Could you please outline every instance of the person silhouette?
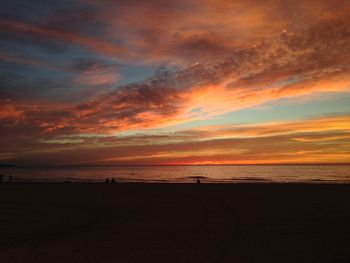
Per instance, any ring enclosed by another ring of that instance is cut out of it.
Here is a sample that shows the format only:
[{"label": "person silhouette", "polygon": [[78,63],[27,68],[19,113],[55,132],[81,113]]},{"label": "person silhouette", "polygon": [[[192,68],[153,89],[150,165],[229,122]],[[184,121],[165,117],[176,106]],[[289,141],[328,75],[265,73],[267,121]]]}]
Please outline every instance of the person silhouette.
[{"label": "person silhouette", "polygon": [[201,183],[199,178],[197,178],[196,183],[196,184],[200,184]]},{"label": "person silhouette", "polygon": [[110,178],[106,178],[105,183],[109,183],[110,180],[108,179]]},{"label": "person silhouette", "polygon": [[114,176],[111,180],[111,183],[114,184],[115,182]]}]

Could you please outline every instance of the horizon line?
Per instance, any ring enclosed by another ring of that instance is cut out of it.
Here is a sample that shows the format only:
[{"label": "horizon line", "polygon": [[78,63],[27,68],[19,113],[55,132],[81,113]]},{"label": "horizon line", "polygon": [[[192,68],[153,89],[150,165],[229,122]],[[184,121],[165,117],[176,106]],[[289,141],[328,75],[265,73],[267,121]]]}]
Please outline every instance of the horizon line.
[{"label": "horizon line", "polygon": [[240,164],[236,163],[238,164],[123,164],[101,165],[26,165],[4,164],[0,164],[0,168],[70,168],[68,167],[74,168],[74,167],[78,168],[82,168],[86,167],[87,168],[92,167],[90,168],[99,167],[117,167],[124,166],[128,167],[133,166],[137,167],[140,166],[151,166],[149,167],[156,166],[256,166],[279,165],[283,166],[292,165],[306,165],[304,166],[311,165],[350,165],[350,163],[261,163],[253,164],[255,163],[245,164]]}]

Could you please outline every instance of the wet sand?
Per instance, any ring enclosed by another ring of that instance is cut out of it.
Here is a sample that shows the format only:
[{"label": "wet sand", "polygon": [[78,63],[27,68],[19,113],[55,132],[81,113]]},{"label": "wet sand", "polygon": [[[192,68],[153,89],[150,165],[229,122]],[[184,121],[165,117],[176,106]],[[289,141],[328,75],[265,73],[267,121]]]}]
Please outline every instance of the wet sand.
[{"label": "wet sand", "polygon": [[174,262],[247,262],[311,263],[315,262],[340,263],[350,262],[350,185],[262,184],[129,184],[100,184],[68,183],[64,184],[15,183],[11,184],[0,184],[0,262],[85,262],[157,262],[161,263]]}]

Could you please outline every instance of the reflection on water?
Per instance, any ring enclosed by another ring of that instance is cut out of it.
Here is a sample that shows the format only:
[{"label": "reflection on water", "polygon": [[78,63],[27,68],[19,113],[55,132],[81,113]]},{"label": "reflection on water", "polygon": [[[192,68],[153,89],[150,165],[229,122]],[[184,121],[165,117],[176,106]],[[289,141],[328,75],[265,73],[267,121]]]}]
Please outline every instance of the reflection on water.
[{"label": "reflection on water", "polygon": [[196,176],[206,177],[202,182],[321,182],[336,182],[340,183],[345,182],[350,183],[350,165],[231,165],[217,165],[215,166],[125,166],[103,167],[71,167],[19,168],[0,168],[0,174],[7,175],[11,174],[15,177],[17,181],[89,181],[96,182],[103,181],[107,178],[115,177],[117,181],[138,182],[193,182]]}]

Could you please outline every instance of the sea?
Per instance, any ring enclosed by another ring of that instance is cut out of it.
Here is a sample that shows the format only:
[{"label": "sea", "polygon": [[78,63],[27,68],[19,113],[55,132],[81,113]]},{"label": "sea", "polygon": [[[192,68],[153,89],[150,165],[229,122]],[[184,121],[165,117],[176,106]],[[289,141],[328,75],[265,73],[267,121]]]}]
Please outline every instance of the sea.
[{"label": "sea", "polygon": [[350,165],[345,164],[339,165],[282,165],[203,165],[191,166],[187,165],[161,166],[126,166],[82,167],[0,167],[0,174],[2,177],[2,181],[8,181],[10,174],[15,182],[105,182],[106,179],[114,178],[116,182],[133,182],[156,183],[194,183],[198,177],[204,183],[307,183],[350,183]]}]

